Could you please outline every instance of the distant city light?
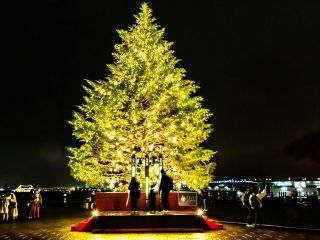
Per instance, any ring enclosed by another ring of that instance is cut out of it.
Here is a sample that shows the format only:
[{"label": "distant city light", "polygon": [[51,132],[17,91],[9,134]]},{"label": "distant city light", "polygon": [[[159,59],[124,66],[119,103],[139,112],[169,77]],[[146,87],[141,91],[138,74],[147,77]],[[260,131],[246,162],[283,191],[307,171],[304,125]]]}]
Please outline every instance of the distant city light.
[{"label": "distant city light", "polygon": [[282,197],[280,198],[291,197],[304,198],[310,196],[314,196],[320,199],[320,181],[312,179],[307,179],[303,181],[299,180],[291,179],[291,181],[287,180],[271,180],[266,183],[264,178],[259,178],[257,182],[250,179],[237,179],[239,180],[231,179],[226,179],[214,181],[210,183],[207,189],[211,197],[215,196],[218,200],[222,197],[233,198],[235,197],[240,198],[244,190],[250,186],[256,185],[261,188],[267,184],[269,186],[268,195],[267,197],[273,198]]},{"label": "distant city light", "polygon": [[213,183],[253,183],[253,181],[249,180],[239,180],[230,179],[226,180],[223,180],[213,181]]},{"label": "distant city light", "polygon": [[33,185],[20,185],[15,189],[13,190],[16,192],[30,192],[30,190],[34,189]]},{"label": "distant city light", "polygon": [[297,190],[298,192],[302,192],[303,190],[303,188],[302,187],[298,187]]}]

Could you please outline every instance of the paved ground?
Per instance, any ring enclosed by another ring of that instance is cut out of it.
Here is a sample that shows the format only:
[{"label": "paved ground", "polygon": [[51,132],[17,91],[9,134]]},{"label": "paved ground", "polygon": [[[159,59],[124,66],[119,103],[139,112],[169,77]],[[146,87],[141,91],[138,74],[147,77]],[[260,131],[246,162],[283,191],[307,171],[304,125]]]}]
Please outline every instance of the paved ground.
[{"label": "paved ground", "polygon": [[256,229],[246,228],[245,226],[229,224],[224,224],[225,229],[223,230],[200,233],[161,233],[151,234],[147,233],[143,234],[97,234],[78,232],[71,232],[70,227],[84,218],[87,213],[73,214],[75,213],[66,213],[60,214],[58,209],[39,220],[29,221],[21,221],[13,223],[0,224],[0,240],[7,240],[14,239],[21,240],[36,240],[40,239],[63,240],[98,240],[111,239],[124,240],[142,239],[151,240],[170,239],[203,240],[270,240],[292,240],[320,240],[320,233],[315,233],[284,230]]}]

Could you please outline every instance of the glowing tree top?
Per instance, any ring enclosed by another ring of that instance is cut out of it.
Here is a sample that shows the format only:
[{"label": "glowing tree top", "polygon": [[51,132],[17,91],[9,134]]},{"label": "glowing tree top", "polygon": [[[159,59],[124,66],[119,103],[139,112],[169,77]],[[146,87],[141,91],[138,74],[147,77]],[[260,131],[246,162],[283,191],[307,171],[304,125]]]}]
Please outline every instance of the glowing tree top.
[{"label": "glowing tree top", "polygon": [[70,123],[73,128],[73,134],[80,143],[79,147],[69,147],[69,165],[71,169],[71,175],[76,179],[83,182],[88,186],[108,186],[116,190],[122,190],[126,189],[131,176],[130,168],[132,154],[139,158],[144,158],[147,154],[151,157],[163,156],[165,169],[178,184],[184,180],[191,189],[199,190],[205,187],[211,181],[215,164],[211,159],[214,153],[212,150],[201,148],[200,144],[207,139],[212,130],[211,125],[207,123],[208,118],[212,115],[209,110],[201,106],[202,98],[195,95],[197,87],[193,81],[184,79],[186,70],[175,66],[179,61],[173,56],[172,43],[163,39],[164,29],[155,23],[155,18],[152,17],[152,11],[147,4],[143,3],[136,18],[136,23],[127,30],[117,30],[123,42],[115,45],[114,64],[107,65],[111,74],[104,80],[91,81],[87,80],[85,103],[79,107],[79,111],[74,112],[74,118]]}]

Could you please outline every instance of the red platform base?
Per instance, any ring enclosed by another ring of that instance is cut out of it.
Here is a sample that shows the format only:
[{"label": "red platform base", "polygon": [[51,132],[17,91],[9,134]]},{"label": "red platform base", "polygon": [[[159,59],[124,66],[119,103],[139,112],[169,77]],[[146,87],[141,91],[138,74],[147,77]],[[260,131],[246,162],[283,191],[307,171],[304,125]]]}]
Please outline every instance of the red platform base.
[{"label": "red platform base", "polygon": [[[102,212],[105,211],[130,211],[130,202],[128,205],[126,204],[128,196],[128,192],[96,192],[96,209]],[[197,200],[194,205],[179,205],[179,194],[188,193],[183,191],[177,192],[172,190],[169,195],[169,211],[197,211]],[[146,207],[146,197],[144,192],[142,192],[138,200],[137,205],[137,211],[144,211]],[[159,194],[157,194],[155,203],[156,211],[161,209],[160,205]],[[197,198],[197,194],[195,193],[195,198]]]},{"label": "red platform base", "polygon": [[218,230],[223,229],[223,225],[219,224],[215,221],[205,216],[199,216],[194,212],[184,212],[170,211],[166,213],[159,212],[152,214],[146,212],[140,211],[133,215],[129,212],[99,212],[98,216],[85,219],[78,224],[71,227],[71,231],[100,232],[108,233],[121,232],[199,232],[211,230]]}]

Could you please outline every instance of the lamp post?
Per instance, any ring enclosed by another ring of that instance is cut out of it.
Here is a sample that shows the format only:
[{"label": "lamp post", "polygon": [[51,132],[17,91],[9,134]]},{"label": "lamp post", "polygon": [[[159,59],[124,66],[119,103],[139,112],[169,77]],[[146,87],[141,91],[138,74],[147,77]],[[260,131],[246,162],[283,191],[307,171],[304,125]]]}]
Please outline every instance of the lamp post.
[{"label": "lamp post", "polygon": [[131,176],[134,177],[135,177],[136,173],[136,158],[134,153],[131,158]]},{"label": "lamp post", "polygon": [[[161,171],[163,168],[163,156],[161,153],[159,156],[159,184],[161,183],[161,179],[162,175],[161,176]],[[162,193],[161,195],[159,190],[159,198],[160,206],[162,206],[162,199],[161,197]]]},{"label": "lamp post", "polygon": [[148,211],[150,210],[150,202],[149,197],[150,193],[149,178],[149,154],[147,154],[145,158],[145,191],[146,199],[145,206],[145,210]]},{"label": "lamp post", "polygon": [[161,177],[160,172],[161,174],[161,170],[163,169],[163,157],[161,153],[159,156],[159,177]]},{"label": "lamp post", "polygon": [[[150,198],[149,200],[150,192],[150,178],[149,174],[150,170],[150,157],[149,153],[146,153],[144,158],[145,162],[145,194],[146,198],[145,203],[145,211],[149,211],[150,209]],[[131,159],[131,177],[136,177],[137,167],[137,163],[138,165],[142,164],[141,158],[140,157],[138,162],[135,154],[132,154]],[[159,181],[161,181],[161,171],[163,168],[163,157],[161,153],[158,157],[159,167]]]}]

